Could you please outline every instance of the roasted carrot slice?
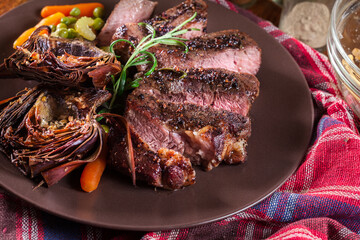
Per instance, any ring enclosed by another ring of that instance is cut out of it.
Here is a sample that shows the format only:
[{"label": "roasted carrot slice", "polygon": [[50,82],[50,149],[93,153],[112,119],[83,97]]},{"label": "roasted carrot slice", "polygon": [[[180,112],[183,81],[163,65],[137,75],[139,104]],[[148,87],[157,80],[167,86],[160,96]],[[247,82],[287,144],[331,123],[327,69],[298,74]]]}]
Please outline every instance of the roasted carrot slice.
[{"label": "roasted carrot slice", "polygon": [[38,27],[45,25],[57,25],[62,20],[60,19],[66,16],[63,13],[57,12],[41,20],[35,27],[28,29],[24,32],[15,40],[13,44],[13,48],[15,49],[18,47],[16,46],[21,46],[30,36]]},{"label": "roasted carrot slice", "polygon": [[95,190],[98,186],[101,179],[101,177],[105,169],[106,165],[107,151],[108,153],[107,142],[106,138],[105,136],[104,141],[103,148],[99,156],[95,161],[87,163],[85,166],[80,179],[80,182],[82,190],[86,192],[91,192]]},{"label": "roasted carrot slice", "polygon": [[100,3],[96,2],[93,2],[89,3],[83,3],[71,5],[59,5],[45,6],[41,11],[41,15],[43,18],[53,14],[57,12],[60,12],[67,16],[71,15],[70,14],[70,11],[75,7],[80,9],[80,16],[83,16],[92,17],[94,9],[98,7],[104,8],[104,5]]}]

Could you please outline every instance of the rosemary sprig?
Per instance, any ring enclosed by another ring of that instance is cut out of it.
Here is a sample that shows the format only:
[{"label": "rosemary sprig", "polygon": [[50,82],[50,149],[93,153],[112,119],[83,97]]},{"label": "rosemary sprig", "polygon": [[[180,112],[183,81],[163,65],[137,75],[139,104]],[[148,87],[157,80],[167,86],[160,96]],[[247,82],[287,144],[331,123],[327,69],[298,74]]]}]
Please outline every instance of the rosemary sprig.
[{"label": "rosemary sprig", "polygon": [[119,39],[111,43],[110,48],[110,52],[114,53],[113,47],[116,43],[121,42],[126,42],[130,44],[134,49],[132,54],[126,63],[122,66],[122,70],[120,76],[117,80],[112,76],[113,91],[113,95],[109,105],[110,111],[113,107],[117,96],[121,96],[125,90],[126,90],[138,87],[141,79],[131,79],[127,77],[128,69],[137,65],[150,64],[152,63],[152,67],[143,75],[148,76],[157,68],[157,61],[155,55],[147,50],[150,48],[159,44],[169,45],[180,46],[184,47],[186,54],[188,51],[188,46],[183,42],[188,40],[184,38],[176,37],[183,34],[191,30],[195,30],[199,31],[199,29],[192,28],[186,29],[182,29],[184,25],[190,22],[196,17],[197,13],[194,14],[194,15],[179,25],[169,32],[162,36],[156,37],[156,33],[154,28],[150,25],[145,23],[139,23],[140,26],[144,26],[150,33],[150,34],[144,37],[136,46],[131,42],[125,39]]}]

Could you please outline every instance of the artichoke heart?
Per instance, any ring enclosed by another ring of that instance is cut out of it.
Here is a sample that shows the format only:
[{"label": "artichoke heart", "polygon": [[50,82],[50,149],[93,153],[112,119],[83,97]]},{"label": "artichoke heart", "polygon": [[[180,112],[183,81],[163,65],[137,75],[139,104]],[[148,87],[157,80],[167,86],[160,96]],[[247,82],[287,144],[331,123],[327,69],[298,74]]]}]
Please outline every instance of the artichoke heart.
[{"label": "artichoke heart", "polygon": [[4,152],[10,159],[12,163],[26,175],[32,178],[40,176],[50,186],[54,184],[74,169],[85,163],[95,160],[101,151],[103,143],[103,130],[100,124],[96,120],[95,110],[99,106],[111,98],[111,94],[105,90],[98,90],[91,88],[79,88],[75,89],[61,86],[53,86],[39,85],[31,89],[28,89],[20,94],[1,111],[0,116],[0,150]]},{"label": "artichoke heart", "polygon": [[60,38],[50,36],[51,29],[46,26],[41,26],[32,34],[30,38],[9,57],[5,59],[4,63],[0,67],[6,70],[16,76],[19,76],[25,79],[39,81],[45,83],[59,84],[69,86],[94,86],[97,88],[102,88],[107,85],[111,79],[111,75],[116,75],[120,73],[121,69],[121,65],[114,54],[102,50],[96,47],[93,43],[86,41]]}]

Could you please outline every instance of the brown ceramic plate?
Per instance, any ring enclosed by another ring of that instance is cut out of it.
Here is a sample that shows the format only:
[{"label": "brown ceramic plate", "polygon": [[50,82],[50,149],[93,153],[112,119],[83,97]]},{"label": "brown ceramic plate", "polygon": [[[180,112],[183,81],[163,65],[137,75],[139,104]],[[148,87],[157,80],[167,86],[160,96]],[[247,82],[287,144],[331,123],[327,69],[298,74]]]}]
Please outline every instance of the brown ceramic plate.
[{"label": "brown ceramic plate", "polygon": [[[245,164],[234,166],[221,166],[209,172],[197,171],[197,183],[182,190],[171,192],[144,186],[132,187],[130,179],[119,176],[110,170],[106,171],[98,189],[90,194],[82,192],[79,185],[80,170],[64,179],[58,184],[48,189],[44,187],[32,191],[34,183],[20,174],[5,157],[0,155],[0,185],[10,192],[40,208],[53,214],[73,220],[98,226],[117,229],[140,230],[157,230],[193,226],[221,219],[243,210],[257,203],[275,191],[297,168],[305,153],[310,140],[313,122],[313,110],[311,97],[305,80],[296,63],[283,47],[263,30],[242,16],[213,3],[209,2],[208,32],[233,28],[239,29],[251,35],[259,44],[263,51],[262,65],[258,77],[261,83],[260,95],[251,111],[253,122],[253,131],[248,148],[248,160]],[[3,33],[0,37],[0,60],[12,53],[11,44],[22,31],[36,24],[42,6],[49,4],[60,4],[78,2],[69,0],[36,0],[23,5],[0,18],[0,28]],[[19,80],[0,80],[0,99],[11,96],[31,83]],[[176,1],[157,0],[159,4],[155,12],[160,12],[180,2]],[[117,0],[101,0],[109,11]]]}]

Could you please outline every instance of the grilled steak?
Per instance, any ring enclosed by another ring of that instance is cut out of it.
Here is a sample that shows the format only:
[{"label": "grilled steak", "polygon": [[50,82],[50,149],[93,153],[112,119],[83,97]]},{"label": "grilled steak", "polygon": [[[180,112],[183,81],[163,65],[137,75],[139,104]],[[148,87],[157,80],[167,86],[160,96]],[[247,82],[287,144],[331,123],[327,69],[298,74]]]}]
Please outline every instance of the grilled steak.
[{"label": "grilled steak", "polygon": [[[236,72],[241,72],[253,74],[255,75],[259,70],[261,62],[261,50],[255,41],[246,34],[237,30],[226,30],[207,34],[186,42],[189,49],[189,51],[186,55],[182,47],[158,45],[149,50],[154,53],[158,62],[158,68],[177,68],[181,69],[198,68],[221,68]],[[148,67],[143,65],[138,67],[141,72]]]},{"label": "grilled steak", "polygon": [[[259,92],[259,82],[253,75],[236,73],[220,69],[190,69],[186,73],[169,70],[156,71],[148,77],[144,78],[140,87],[135,90],[128,96],[127,103],[126,116],[131,132],[136,155],[136,163],[149,166],[148,162],[160,162],[154,158],[161,156],[162,151],[176,153],[179,159],[190,159],[193,165],[200,165],[206,170],[210,170],[218,165],[223,161],[229,164],[237,163],[245,161],[247,140],[251,132],[251,124],[248,114],[251,105]],[[128,171],[128,165],[124,163],[119,163],[125,159],[118,154],[111,154],[110,164],[123,171]],[[154,185],[153,175],[159,171],[150,170],[140,178]],[[125,145],[125,140],[119,141],[122,137],[117,137],[110,149],[116,152],[116,145]],[[172,182],[189,183],[193,182],[182,177]],[[190,174],[183,174],[187,171],[181,170],[182,174],[171,174],[177,176],[193,176]],[[136,169],[137,176],[142,174]],[[146,172],[145,167],[140,170]],[[187,163],[180,166],[189,166]],[[151,151],[151,157],[147,156]]]},{"label": "grilled steak", "polygon": [[[193,16],[194,12],[198,12],[196,18],[192,21],[184,26],[184,28],[196,28],[201,30],[199,31],[190,31],[179,37],[183,37],[189,39],[200,36],[206,31],[207,21],[207,4],[202,0],[187,0],[174,7],[151,19],[144,21],[146,23],[152,25],[159,37],[167,33],[186,20]],[[126,39],[130,41],[135,45],[144,37],[151,33],[146,28],[135,23],[128,23],[130,24],[125,24],[118,28],[113,36],[112,41],[120,39]],[[129,52],[129,45],[125,42],[119,42],[114,47],[115,52],[119,55],[123,56],[125,61],[128,57]]]},{"label": "grilled steak", "polygon": [[[152,149],[158,149],[162,148],[171,149],[183,154],[188,157],[197,165],[202,165],[205,170],[210,170],[215,167],[224,159],[228,159],[228,162],[242,162],[245,158],[245,147],[247,138],[250,134],[250,123],[249,118],[244,116],[223,110],[215,110],[210,107],[202,107],[192,104],[177,104],[159,100],[153,97],[141,95],[131,95],[128,100],[128,105],[127,118],[130,124],[133,128]],[[235,143],[238,151],[231,155],[227,148],[232,148]],[[139,98],[144,98],[140,102]]]},{"label": "grilled steak", "polygon": [[[136,178],[138,180],[144,181],[150,185],[174,190],[195,183],[195,172],[189,159],[172,150],[166,149],[160,149],[157,151],[151,150],[146,142],[144,142],[131,128],[131,138],[134,151]],[[129,165],[126,160],[128,158],[129,150],[125,140],[126,132],[124,125],[117,121],[116,118],[109,118],[109,122],[111,129],[109,136],[109,142],[111,145],[109,155],[109,161],[113,168],[125,174],[130,174]]]},{"label": "grilled steak", "polygon": [[[250,74],[233,72],[223,69],[190,69],[185,72],[177,72],[166,70],[156,71],[149,77],[143,79],[141,83],[142,87],[135,90],[145,95],[151,95],[158,99],[175,103],[189,103],[201,106],[210,106],[216,110],[225,110],[247,116],[251,105],[259,93],[259,82],[256,77]],[[181,81],[178,80],[182,77]]]},{"label": "grilled steak", "polygon": [[107,20],[106,23],[99,34],[97,38],[98,42],[98,45],[102,46],[106,46],[110,45],[112,37],[118,27],[128,23],[137,23],[148,19],[151,15],[157,3],[152,1],[146,0],[120,0],[118,4],[117,3]]}]

